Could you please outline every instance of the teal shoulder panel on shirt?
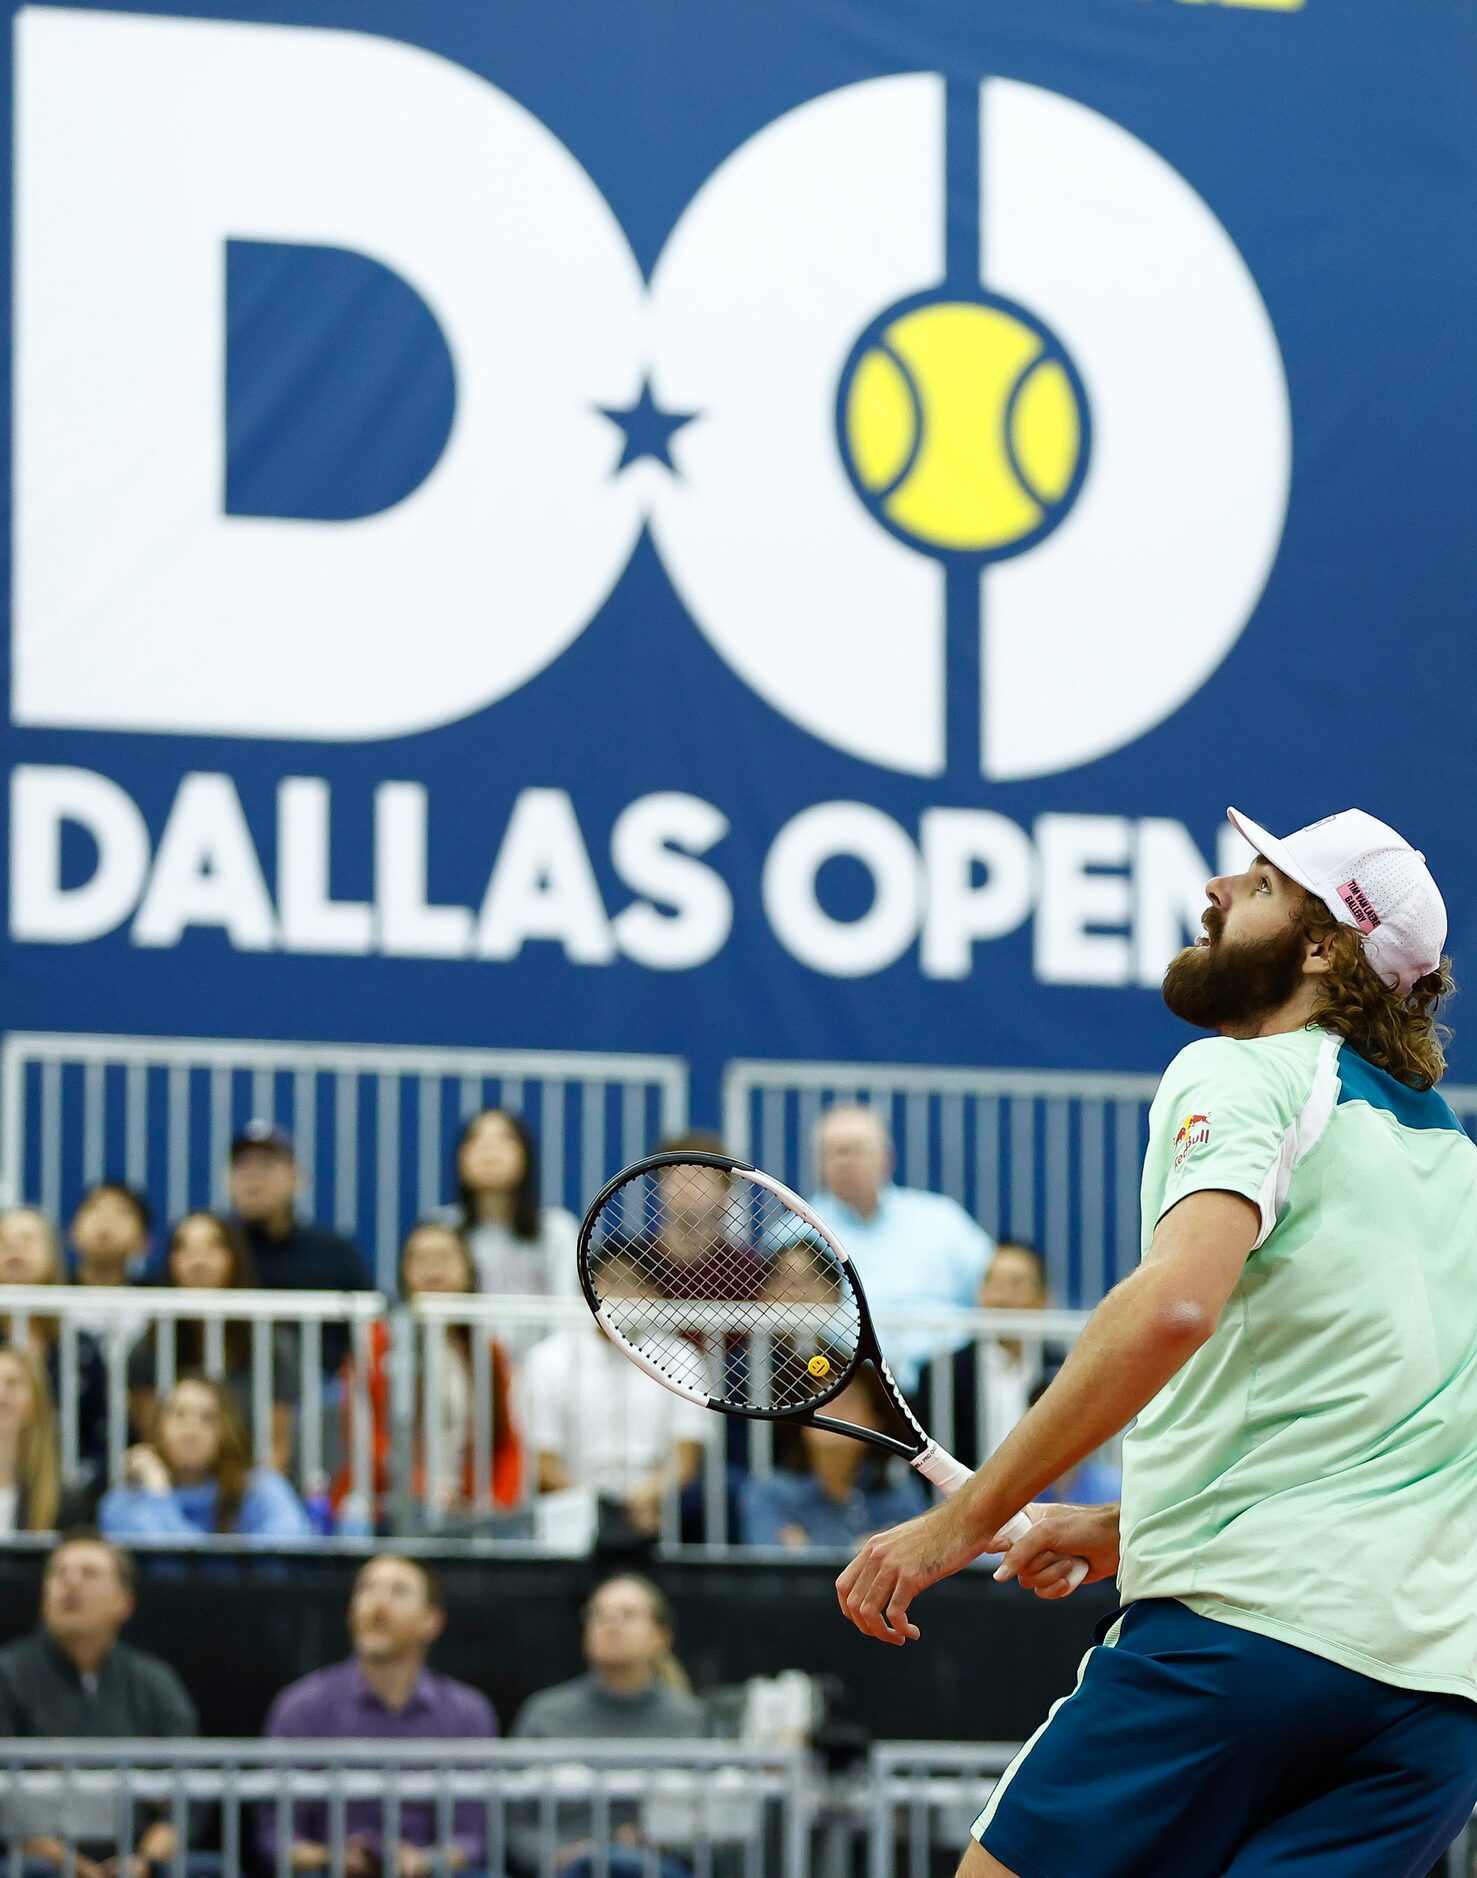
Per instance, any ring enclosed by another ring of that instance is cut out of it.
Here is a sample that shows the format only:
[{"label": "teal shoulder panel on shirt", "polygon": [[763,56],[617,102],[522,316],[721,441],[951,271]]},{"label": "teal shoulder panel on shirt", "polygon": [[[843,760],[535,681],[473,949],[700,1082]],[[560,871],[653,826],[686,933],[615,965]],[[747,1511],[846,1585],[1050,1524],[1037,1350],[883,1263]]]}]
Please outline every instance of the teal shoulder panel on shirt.
[{"label": "teal shoulder panel on shirt", "polygon": [[1340,1084],[1338,1104],[1361,1101],[1392,1114],[1400,1125],[1415,1130],[1447,1130],[1464,1133],[1463,1125],[1436,1089],[1421,1091],[1414,1090],[1363,1058],[1346,1041],[1339,1055],[1338,1068]]}]

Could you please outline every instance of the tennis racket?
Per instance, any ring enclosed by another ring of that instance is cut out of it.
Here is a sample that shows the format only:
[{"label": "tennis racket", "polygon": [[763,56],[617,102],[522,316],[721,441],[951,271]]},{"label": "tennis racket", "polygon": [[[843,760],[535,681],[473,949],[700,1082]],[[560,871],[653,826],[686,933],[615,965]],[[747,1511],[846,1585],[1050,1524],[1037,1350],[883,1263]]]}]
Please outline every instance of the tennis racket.
[{"label": "tennis racket", "polygon": [[[802,1198],[762,1170],[722,1155],[688,1151],[653,1155],[628,1166],[607,1183],[587,1210],[578,1240],[579,1280],[590,1310],[618,1349],[671,1392],[727,1415],[830,1429],[905,1459],[930,1483],[952,1496],[973,1476],[929,1436],[910,1408],[885,1361],[859,1278],[843,1246]],[[902,1432],[897,1434],[818,1413],[842,1393],[866,1364],[875,1372]],[[1011,1543],[1030,1532],[1030,1517],[1022,1511],[1000,1530]],[[1073,1589],[1086,1574],[1087,1563],[1079,1560],[1069,1580]]]}]

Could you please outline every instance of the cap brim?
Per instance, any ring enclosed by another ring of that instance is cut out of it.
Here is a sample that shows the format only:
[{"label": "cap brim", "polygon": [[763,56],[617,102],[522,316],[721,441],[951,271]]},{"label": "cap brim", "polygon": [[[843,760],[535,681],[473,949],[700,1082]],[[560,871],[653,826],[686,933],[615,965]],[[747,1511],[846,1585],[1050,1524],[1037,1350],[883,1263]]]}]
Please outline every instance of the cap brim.
[{"label": "cap brim", "polygon": [[1228,819],[1259,855],[1274,865],[1289,878],[1306,890],[1323,898],[1323,888],[1310,878],[1307,869],[1300,866],[1290,854],[1284,843],[1258,824],[1233,807],[1228,807],[1226,812]]}]

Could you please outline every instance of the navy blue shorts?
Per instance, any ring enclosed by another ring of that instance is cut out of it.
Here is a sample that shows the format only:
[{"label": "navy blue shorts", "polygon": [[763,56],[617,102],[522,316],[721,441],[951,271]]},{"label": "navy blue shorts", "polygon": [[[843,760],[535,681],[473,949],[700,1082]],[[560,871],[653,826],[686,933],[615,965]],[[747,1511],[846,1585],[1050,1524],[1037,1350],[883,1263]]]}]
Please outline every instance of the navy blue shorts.
[{"label": "navy blue shorts", "polygon": [[1400,1690],[1278,1641],[1199,1616],[1174,1600],[1145,1600],[1108,1622],[1104,1645],[1089,1651],[1075,1691],[1059,1703],[1004,1776],[973,1828],[975,1839],[1020,1878],[1264,1878],[1421,1878],[1458,1833],[1477,1801],[1477,1705],[1458,1697]]}]

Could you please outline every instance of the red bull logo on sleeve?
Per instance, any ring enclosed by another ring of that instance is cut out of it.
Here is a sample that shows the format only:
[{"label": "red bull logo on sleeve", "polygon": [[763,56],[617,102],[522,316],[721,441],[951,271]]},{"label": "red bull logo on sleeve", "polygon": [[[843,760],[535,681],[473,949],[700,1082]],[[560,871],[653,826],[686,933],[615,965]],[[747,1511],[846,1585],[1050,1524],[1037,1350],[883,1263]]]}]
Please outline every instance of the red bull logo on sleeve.
[{"label": "red bull logo on sleeve", "polygon": [[1203,1113],[1191,1113],[1186,1116],[1176,1135],[1173,1165],[1176,1171],[1193,1151],[1208,1144],[1210,1137],[1210,1116]]}]

